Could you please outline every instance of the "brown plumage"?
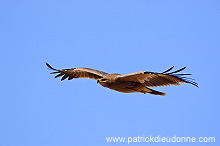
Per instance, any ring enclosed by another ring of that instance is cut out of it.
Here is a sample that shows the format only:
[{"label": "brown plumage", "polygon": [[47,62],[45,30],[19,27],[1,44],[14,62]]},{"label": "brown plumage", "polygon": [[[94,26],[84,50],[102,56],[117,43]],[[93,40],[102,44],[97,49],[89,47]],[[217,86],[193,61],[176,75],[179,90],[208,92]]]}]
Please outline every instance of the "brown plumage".
[{"label": "brown plumage", "polygon": [[139,72],[126,75],[116,74],[109,74],[105,72],[100,71],[88,68],[79,68],[63,69],[59,70],[52,67],[47,63],[46,64],[49,68],[50,69],[55,71],[50,74],[58,74],[54,77],[56,78],[62,76],[61,81],[65,80],[66,78],[69,80],[76,78],[88,78],[93,79],[98,81],[96,82],[103,86],[120,92],[127,93],[139,92],[142,93],[148,93],[156,95],[166,95],[166,93],[164,93],[148,88],[149,87],[167,86],[172,85],[180,85],[180,83],[188,83],[198,87],[198,85],[196,82],[192,81],[194,79],[187,78],[183,76],[186,75],[191,75],[189,74],[174,74],[181,71],[185,69],[187,67],[184,67],[178,70],[173,72],[169,72],[174,68],[172,67],[165,71],[161,73],[152,72],[144,71]]}]

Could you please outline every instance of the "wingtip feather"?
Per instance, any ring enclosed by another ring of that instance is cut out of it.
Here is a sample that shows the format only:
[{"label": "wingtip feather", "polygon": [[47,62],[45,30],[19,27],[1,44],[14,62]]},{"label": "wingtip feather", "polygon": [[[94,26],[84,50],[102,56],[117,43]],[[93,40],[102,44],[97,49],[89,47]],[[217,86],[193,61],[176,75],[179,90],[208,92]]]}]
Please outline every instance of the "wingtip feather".
[{"label": "wingtip feather", "polygon": [[46,62],[47,67],[52,70],[56,70],[55,71],[58,69],[53,68],[50,64]]},{"label": "wingtip feather", "polygon": [[166,73],[173,69],[174,67],[173,65],[172,67],[161,73]]},{"label": "wingtip feather", "polygon": [[173,74],[181,71],[185,69],[187,67],[184,67],[180,69],[169,73],[167,74]]}]

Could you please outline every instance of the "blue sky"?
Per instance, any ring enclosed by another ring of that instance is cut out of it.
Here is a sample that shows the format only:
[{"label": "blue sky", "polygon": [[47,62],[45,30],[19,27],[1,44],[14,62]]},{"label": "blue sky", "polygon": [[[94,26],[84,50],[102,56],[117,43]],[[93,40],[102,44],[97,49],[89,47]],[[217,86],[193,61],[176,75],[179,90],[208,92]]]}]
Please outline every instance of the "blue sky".
[{"label": "blue sky", "polygon": [[[220,2],[216,0],[168,0],[164,1],[160,0],[151,1],[147,0],[113,0],[109,1],[97,0],[40,0],[36,1],[20,0],[1,0],[0,5],[0,46],[1,50],[0,59],[2,84],[1,85],[0,112],[0,146],[77,146],[129,145],[125,143],[107,143],[105,139],[108,136],[121,136],[125,137],[146,136],[169,136],[216,137],[217,143],[204,143],[201,145],[219,145],[220,131],[220,121],[219,117],[220,107],[219,79],[220,35]],[[100,86],[94,80],[80,79],[62,82],[58,79],[54,79],[44,62],[48,62],[56,68],[88,67],[111,73],[127,74],[140,71],[152,71],[161,72],[174,65],[178,69],[187,65],[186,73],[193,73],[192,77],[199,83],[200,89],[186,83],[180,86],[172,86],[154,89],[168,93],[167,96],[155,96],[148,94],[141,94],[137,93],[131,94],[120,93]],[[186,143],[147,143],[149,145],[186,145]],[[197,146],[201,143],[187,143],[187,145]],[[147,145],[144,143],[134,143],[131,145]]]}]

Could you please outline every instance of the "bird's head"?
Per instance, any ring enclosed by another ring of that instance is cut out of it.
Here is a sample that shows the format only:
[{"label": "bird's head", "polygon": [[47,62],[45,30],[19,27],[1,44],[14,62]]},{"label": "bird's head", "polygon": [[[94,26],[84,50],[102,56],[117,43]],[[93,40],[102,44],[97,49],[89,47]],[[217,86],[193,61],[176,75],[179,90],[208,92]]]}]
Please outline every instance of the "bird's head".
[{"label": "bird's head", "polygon": [[100,78],[102,79],[97,80],[97,83],[104,83],[108,81],[108,80],[104,78]]}]

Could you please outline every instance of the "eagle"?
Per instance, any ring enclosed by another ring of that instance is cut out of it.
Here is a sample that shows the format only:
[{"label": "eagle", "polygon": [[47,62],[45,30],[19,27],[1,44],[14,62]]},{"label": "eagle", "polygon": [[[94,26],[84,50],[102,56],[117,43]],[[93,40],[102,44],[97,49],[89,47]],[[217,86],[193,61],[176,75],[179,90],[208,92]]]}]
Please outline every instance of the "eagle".
[{"label": "eagle", "polygon": [[135,73],[127,74],[128,75],[114,74],[109,74],[105,72],[89,68],[79,68],[61,69],[57,69],[53,68],[50,64],[46,63],[47,67],[51,70],[53,70],[52,74],[57,74],[54,78],[61,77],[62,75],[61,81],[65,80],[66,79],[71,80],[77,78],[87,78],[97,80],[97,83],[103,86],[119,92],[128,93],[132,93],[137,92],[146,94],[147,93],[155,95],[161,95],[165,96],[167,94],[162,92],[161,92],[148,88],[151,87],[157,87],[173,85],[180,85],[180,83],[188,83],[198,87],[197,83],[193,81],[194,79],[189,78],[185,77],[192,74],[183,74],[177,73],[185,69],[187,67],[184,67],[178,70],[171,72],[170,72],[174,67],[174,66],[161,73],[147,71],[143,71]]}]

